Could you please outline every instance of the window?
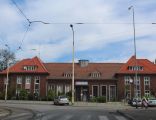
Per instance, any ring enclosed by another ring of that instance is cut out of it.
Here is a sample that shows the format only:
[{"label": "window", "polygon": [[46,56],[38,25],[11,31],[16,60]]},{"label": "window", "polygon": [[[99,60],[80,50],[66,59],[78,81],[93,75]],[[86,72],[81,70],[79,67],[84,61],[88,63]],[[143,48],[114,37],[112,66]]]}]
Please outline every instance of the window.
[{"label": "window", "polygon": [[145,90],[145,96],[149,97],[150,95],[150,90]]},{"label": "window", "polygon": [[107,86],[106,85],[102,85],[101,88],[101,96],[103,96],[107,97]]},{"label": "window", "polygon": [[144,85],[150,85],[150,77],[144,77]]},{"label": "window", "polygon": [[63,85],[57,85],[57,94],[63,93]]},{"label": "window", "polygon": [[55,92],[55,85],[53,84],[49,84],[48,86],[48,90],[51,90]]},{"label": "window", "polygon": [[64,73],[64,77],[72,77],[72,73]]},{"label": "window", "polygon": [[22,77],[21,76],[17,76],[17,84],[22,84]]},{"label": "window", "polygon": [[67,93],[71,91],[71,85],[67,85],[69,84],[65,85],[65,93]]},{"label": "window", "polygon": [[124,80],[125,78],[125,85],[130,85],[130,83],[131,77],[129,76],[125,76]]},{"label": "window", "polygon": [[128,66],[128,70],[129,70],[136,71],[134,70],[142,71],[143,70],[143,66]]},{"label": "window", "polygon": [[145,76],[144,79],[144,94],[145,96],[149,96],[150,94],[150,77],[149,76]]},{"label": "window", "polygon": [[34,93],[37,93],[38,96],[40,93],[40,76],[35,76],[34,83]]},{"label": "window", "polygon": [[26,84],[30,84],[31,82],[31,77],[30,76],[26,76],[25,83]]},{"label": "window", "polygon": [[32,71],[37,70],[38,66],[32,65],[34,66],[24,66],[23,69],[27,71]]},{"label": "window", "polygon": [[110,85],[109,88],[109,99],[110,101],[114,101],[116,98],[116,86],[114,85]]},{"label": "window", "polygon": [[101,73],[97,72],[93,72],[92,74],[91,72],[91,77],[95,78],[99,78],[101,75]]},{"label": "window", "polygon": [[98,97],[99,93],[98,95],[99,90],[99,86],[97,85],[93,85],[92,87],[92,91],[93,97]]},{"label": "window", "polygon": [[37,76],[35,78],[35,84],[39,84],[40,82],[40,78],[41,77]]}]

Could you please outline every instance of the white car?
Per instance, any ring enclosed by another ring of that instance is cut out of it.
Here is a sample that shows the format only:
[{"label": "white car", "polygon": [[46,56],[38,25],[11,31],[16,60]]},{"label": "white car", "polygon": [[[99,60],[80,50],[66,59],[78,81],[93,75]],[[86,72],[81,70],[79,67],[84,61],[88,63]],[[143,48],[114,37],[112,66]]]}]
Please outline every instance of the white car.
[{"label": "white car", "polygon": [[59,96],[55,98],[54,101],[54,105],[69,105],[69,99],[65,96]]},{"label": "white car", "polygon": [[132,101],[132,106],[136,106],[137,103],[137,106],[142,106],[142,100],[140,99],[134,98]]},{"label": "white car", "polygon": [[149,99],[148,101],[148,105],[151,106],[156,106],[156,98],[152,98],[154,99]]}]

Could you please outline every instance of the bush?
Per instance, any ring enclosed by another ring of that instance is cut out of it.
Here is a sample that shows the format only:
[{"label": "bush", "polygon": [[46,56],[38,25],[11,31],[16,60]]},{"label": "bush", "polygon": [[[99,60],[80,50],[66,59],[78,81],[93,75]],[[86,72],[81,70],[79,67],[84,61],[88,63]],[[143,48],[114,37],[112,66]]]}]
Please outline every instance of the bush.
[{"label": "bush", "polygon": [[54,100],[55,94],[56,93],[52,90],[49,90],[47,96],[47,100],[51,101]]},{"label": "bush", "polygon": [[101,97],[97,97],[97,102],[101,103],[105,103],[106,101],[106,97],[104,96],[99,96]]},{"label": "bush", "polygon": [[72,92],[70,91],[66,93],[67,98],[68,96],[69,101],[71,101],[72,97]]},{"label": "bush", "polygon": [[93,97],[90,98],[90,102],[97,102],[97,98],[93,96]]},{"label": "bush", "polygon": [[21,100],[27,100],[28,98],[28,94],[27,90],[23,89],[21,91],[20,89],[19,98]]}]

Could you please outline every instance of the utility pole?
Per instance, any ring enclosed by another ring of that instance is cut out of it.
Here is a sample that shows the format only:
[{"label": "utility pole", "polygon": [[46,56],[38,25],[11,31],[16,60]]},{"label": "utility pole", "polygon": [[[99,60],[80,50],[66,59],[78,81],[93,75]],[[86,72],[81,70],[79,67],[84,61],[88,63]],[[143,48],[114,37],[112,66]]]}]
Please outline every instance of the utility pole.
[{"label": "utility pole", "polygon": [[[9,56],[7,59],[7,77],[5,83],[5,88],[6,86],[5,91],[5,103],[7,100],[7,93],[8,89],[9,77]],[[8,49],[10,53],[10,49],[8,45],[7,44],[5,45]]]},{"label": "utility pole", "polygon": [[132,8],[133,16],[133,25],[134,39],[134,50],[135,64],[135,69],[134,67],[135,71],[135,75],[134,82],[133,82],[135,87],[134,88],[134,95],[137,99],[138,98],[137,87],[137,85],[138,81],[137,83],[138,78],[137,71],[138,67],[137,66],[137,60],[136,47],[136,40],[135,27],[135,15],[134,8],[135,7],[131,6],[127,9],[131,10]]},{"label": "utility pole", "polygon": [[73,25],[71,23],[70,26],[72,30],[73,36],[73,40],[72,53],[72,106],[74,103],[74,91],[75,93],[74,89],[75,91],[74,82],[74,58],[75,54],[74,43],[74,32]]}]

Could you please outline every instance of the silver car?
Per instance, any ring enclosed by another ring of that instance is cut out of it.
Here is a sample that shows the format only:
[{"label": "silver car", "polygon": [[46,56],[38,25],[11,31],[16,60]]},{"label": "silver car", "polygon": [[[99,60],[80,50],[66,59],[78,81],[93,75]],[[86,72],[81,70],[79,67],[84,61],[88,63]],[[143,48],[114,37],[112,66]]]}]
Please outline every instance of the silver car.
[{"label": "silver car", "polygon": [[69,105],[69,99],[65,96],[59,96],[55,98],[54,99],[54,105]]},{"label": "silver car", "polygon": [[138,107],[142,106],[142,100],[138,98],[133,98],[132,102],[132,106],[136,106],[136,103]]},{"label": "silver car", "polygon": [[148,101],[148,105],[151,106],[156,106],[156,98],[152,98],[154,99],[149,99]]}]

